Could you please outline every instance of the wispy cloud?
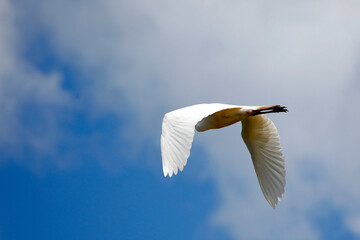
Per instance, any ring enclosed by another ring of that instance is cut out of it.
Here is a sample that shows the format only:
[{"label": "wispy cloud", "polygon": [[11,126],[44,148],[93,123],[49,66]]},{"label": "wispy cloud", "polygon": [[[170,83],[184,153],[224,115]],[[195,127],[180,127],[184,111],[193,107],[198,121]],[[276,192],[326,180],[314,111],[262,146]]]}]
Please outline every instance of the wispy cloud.
[{"label": "wispy cloud", "polygon": [[[58,132],[57,119],[56,112],[61,109],[70,107],[70,99],[67,93],[63,91],[60,85],[61,76],[58,72],[44,73],[34,68],[21,57],[21,40],[20,35],[15,26],[16,18],[15,12],[11,4],[6,1],[1,1],[0,42],[0,113],[0,147],[2,150],[2,159],[11,158],[26,161],[26,154],[32,151],[40,158],[52,155],[57,141],[56,136],[53,132]],[[29,117],[26,119],[22,118],[25,113]],[[37,163],[28,164],[33,166]]]}]

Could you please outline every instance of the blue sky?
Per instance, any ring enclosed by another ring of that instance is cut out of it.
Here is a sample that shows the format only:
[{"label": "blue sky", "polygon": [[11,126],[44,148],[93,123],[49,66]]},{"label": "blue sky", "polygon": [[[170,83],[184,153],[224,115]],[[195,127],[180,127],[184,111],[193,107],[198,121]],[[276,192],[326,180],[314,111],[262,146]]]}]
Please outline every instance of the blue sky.
[{"label": "blue sky", "polygon": [[[360,128],[356,123],[360,115],[354,108],[360,100],[360,5],[353,1],[304,1],[295,3],[256,1],[186,1],[178,2],[137,0],[133,1],[94,0],[84,1],[0,0],[0,188],[1,194],[0,239],[280,239],[360,239],[360,193],[358,189],[360,163],[356,147],[360,134]],[[161,167],[160,143],[161,123],[164,113],[188,105],[208,102],[218,102],[242,105],[261,105],[280,104],[289,107],[290,113],[270,116],[279,129],[287,167],[287,184],[284,197],[274,211],[262,196],[249,155],[240,135],[240,124],[222,130],[196,134],[189,161],[183,172],[172,178],[164,178]]]}]

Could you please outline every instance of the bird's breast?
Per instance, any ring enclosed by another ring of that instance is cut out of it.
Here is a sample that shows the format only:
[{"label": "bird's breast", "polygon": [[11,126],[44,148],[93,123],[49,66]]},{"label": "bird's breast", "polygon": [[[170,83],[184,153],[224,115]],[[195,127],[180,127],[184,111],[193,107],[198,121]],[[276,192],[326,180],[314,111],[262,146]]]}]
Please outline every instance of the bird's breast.
[{"label": "bird's breast", "polygon": [[247,117],[249,116],[249,115],[248,111],[244,111],[242,108],[228,108],[230,109],[225,109],[214,113],[204,118],[195,125],[196,130],[200,132],[212,129],[217,129],[222,128],[243,120]]}]

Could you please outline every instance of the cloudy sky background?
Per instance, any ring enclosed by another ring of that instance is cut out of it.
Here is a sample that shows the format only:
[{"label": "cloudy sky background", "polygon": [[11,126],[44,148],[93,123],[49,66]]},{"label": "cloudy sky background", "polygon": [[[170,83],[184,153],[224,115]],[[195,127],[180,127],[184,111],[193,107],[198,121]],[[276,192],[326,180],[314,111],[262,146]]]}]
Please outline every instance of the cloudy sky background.
[{"label": "cloudy sky background", "polygon": [[[138,0],[128,1],[99,0],[49,1],[0,0],[0,188],[1,194],[0,239],[163,239],[167,237],[171,239],[360,239],[360,160],[357,147],[360,135],[358,104],[360,100],[360,3],[356,1],[233,1],[183,1],[179,2]],[[262,105],[279,104],[287,106],[290,112],[270,116],[279,129],[287,167],[287,183],[284,198],[274,211],[262,196],[249,155],[241,138],[241,123],[218,131],[196,134],[191,156],[184,171],[171,179],[162,176],[159,141],[163,114],[174,109],[194,104],[212,102],[246,105]]]}]

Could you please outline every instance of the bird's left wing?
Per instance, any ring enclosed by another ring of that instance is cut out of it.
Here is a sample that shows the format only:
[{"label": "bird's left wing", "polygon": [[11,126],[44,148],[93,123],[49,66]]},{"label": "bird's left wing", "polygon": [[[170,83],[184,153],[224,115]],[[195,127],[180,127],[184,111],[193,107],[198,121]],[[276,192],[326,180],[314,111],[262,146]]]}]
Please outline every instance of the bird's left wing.
[{"label": "bird's left wing", "polygon": [[164,176],[171,176],[178,173],[178,169],[182,171],[187,162],[188,157],[189,157],[194,135],[195,125],[201,120],[209,115],[221,110],[238,106],[223,104],[199,104],[179,109],[165,114],[162,124],[161,145],[161,150],[163,170]]}]

